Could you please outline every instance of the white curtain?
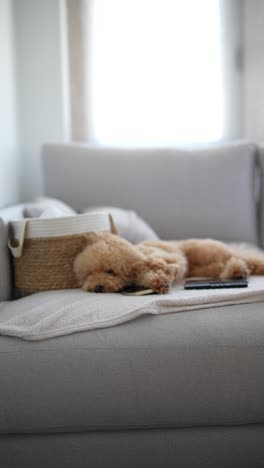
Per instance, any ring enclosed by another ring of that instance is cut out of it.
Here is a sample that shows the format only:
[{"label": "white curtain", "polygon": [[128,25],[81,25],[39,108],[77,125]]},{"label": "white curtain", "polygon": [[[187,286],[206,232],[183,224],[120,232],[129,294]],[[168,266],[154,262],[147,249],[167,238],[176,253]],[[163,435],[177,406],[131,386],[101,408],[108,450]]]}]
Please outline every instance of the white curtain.
[{"label": "white curtain", "polygon": [[80,94],[76,113],[76,95],[73,102],[79,137],[103,144],[126,145],[167,145],[212,142],[235,136],[238,126],[239,79],[234,60],[239,35],[234,27],[238,5],[236,0],[67,0],[72,9],[76,8],[76,2],[81,4],[84,19],[80,25],[75,24],[74,35],[81,31],[84,45],[79,63],[85,63],[81,70],[76,69],[76,59],[79,50],[73,49],[72,54],[75,60],[72,70],[77,76],[79,71],[79,81],[74,82],[72,88]]}]

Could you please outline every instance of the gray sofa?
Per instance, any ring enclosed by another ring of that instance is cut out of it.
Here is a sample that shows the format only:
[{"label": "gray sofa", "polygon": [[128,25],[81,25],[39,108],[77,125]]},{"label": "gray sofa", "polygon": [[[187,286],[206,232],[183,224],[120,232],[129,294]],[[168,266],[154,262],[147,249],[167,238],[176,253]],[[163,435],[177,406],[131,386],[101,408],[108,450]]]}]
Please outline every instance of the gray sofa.
[{"label": "gray sofa", "polygon": [[[264,303],[256,303],[221,307],[153,317],[145,317],[111,328],[79,333],[40,342],[31,342],[0,336],[0,466],[4,468],[23,467],[107,468],[214,467],[264,467]],[[91,206],[110,205],[133,209],[149,222],[162,238],[214,237],[229,242],[233,241],[264,245],[264,149],[248,142],[235,142],[226,145],[195,149],[110,149],[71,144],[48,144],[43,148],[43,170],[46,195],[58,198],[79,210]]]}]

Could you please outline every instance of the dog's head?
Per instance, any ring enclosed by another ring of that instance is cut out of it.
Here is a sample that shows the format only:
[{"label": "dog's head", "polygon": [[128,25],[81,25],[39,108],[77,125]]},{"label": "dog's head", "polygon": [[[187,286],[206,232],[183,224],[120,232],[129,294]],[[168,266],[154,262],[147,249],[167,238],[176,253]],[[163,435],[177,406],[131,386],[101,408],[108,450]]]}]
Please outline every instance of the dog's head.
[{"label": "dog's head", "polygon": [[145,255],[134,245],[123,239],[118,236],[108,233],[95,233],[88,236],[88,244],[84,250],[77,256],[74,262],[74,270],[80,286],[86,291],[103,292],[117,292],[129,286],[137,286],[150,288],[157,292],[163,293],[168,291],[169,287],[169,278],[171,281],[171,271],[164,261],[160,260],[150,259]]}]

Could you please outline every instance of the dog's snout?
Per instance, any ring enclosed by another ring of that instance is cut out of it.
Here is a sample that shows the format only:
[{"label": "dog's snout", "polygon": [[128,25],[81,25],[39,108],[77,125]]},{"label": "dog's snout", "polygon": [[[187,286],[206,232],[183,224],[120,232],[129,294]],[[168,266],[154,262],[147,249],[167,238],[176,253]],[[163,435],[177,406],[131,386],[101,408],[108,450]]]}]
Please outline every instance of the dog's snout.
[{"label": "dog's snout", "polygon": [[101,285],[97,285],[94,290],[95,293],[100,293],[104,292],[104,287]]}]

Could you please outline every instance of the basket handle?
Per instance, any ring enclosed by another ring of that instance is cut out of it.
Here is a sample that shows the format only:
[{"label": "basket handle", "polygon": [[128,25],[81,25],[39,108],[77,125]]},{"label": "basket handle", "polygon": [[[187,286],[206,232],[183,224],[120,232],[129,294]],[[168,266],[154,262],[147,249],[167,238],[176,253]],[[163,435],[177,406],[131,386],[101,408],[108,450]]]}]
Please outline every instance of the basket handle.
[{"label": "basket handle", "polygon": [[113,218],[111,213],[109,213],[109,221],[110,225],[111,233],[119,235],[118,234],[118,230],[116,226]]},{"label": "basket handle", "polygon": [[16,239],[16,246],[12,245],[12,240],[10,236],[9,234],[8,242],[8,246],[11,251],[13,256],[16,258],[18,258],[22,256],[24,241],[27,223],[27,220],[23,219],[19,224],[19,228],[17,230],[16,237],[17,235],[18,239]]}]

